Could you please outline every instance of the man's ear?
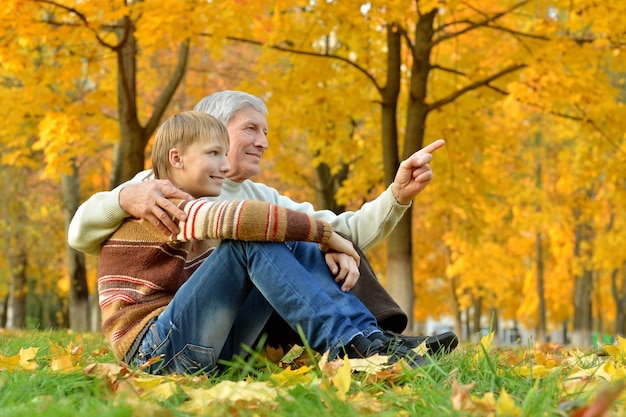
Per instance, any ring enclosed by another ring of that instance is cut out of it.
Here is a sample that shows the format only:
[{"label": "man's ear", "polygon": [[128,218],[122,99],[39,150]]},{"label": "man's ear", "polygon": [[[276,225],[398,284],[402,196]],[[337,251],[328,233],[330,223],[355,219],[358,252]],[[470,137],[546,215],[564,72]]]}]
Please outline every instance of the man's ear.
[{"label": "man's ear", "polygon": [[172,167],[177,168],[183,168],[183,163],[182,156],[180,152],[177,148],[171,148],[169,152],[169,162]]}]

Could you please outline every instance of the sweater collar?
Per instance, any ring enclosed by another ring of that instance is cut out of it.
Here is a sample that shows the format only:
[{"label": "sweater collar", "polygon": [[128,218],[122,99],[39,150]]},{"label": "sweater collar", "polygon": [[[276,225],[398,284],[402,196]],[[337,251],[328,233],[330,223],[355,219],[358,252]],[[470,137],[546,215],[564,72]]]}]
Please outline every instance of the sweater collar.
[{"label": "sweater collar", "polygon": [[229,192],[236,192],[240,190],[241,190],[242,184],[243,183],[233,181],[227,178],[225,178],[223,183],[222,185],[222,189]]}]

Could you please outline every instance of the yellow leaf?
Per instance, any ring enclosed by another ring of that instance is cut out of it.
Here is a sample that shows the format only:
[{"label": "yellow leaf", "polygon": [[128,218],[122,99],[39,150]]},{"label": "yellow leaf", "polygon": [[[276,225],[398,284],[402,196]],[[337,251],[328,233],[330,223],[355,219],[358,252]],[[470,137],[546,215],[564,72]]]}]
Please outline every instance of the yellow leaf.
[{"label": "yellow leaf", "polygon": [[19,367],[20,365],[20,355],[16,355],[11,357],[0,356],[0,370],[13,370]]},{"label": "yellow leaf", "polygon": [[34,370],[39,366],[35,363],[30,361],[35,358],[38,350],[38,348],[31,347],[25,349],[23,347],[20,351],[19,357],[20,357],[19,363],[21,367],[27,370]]},{"label": "yellow leaf", "polygon": [[165,383],[157,385],[157,386],[144,392],[141,396],[142,399],[147,399],[159,401],[163,401],[169,398],[176,393],[178,384],[174,381],[170,381]]},{"label": "yellow leaf", "polygon": [[521,415],[521,408],[517,407],[513,398],[508,394],[504,388],[503,388],[501,393],[499,397],[496,402],[496,416],[517,416]]},{"label": "yellow leaf", "polygon": [[495,332],[491,332],[485,336],[481,338],[481,344],[486,352],[489,353],[491,349],[494,336]]},{"label": "yellow leaf", "polygon": [[626,357],[626,339],[619,336],[617,336],[617,345],[607,345],[603,347],[609,355],[613,358],[619,361],[623,362]]},{"label": "yellow leaf", "polygon": [[74,368],[70,355],[60,355],[62,356],[57,356],[51,359],[50,364],[50,368],[54,371],[65,370],[65,371],[74,369]]},{"label": "yellow leaf", "polygon": [[428,350],[426,344],[426,339],[424,339],[420,345],[413,349],[412,350],[417,354],[421,356],[425,356],[428,354]]},{"label": "yellow leaf", "polygon": [[495,332],[490,332],[490,333],[486,335],[481,338],[480,346],[477,347],[478,352],[474,355],[473,360],[476,361],[480,360],[480,358],[482,358],[483,353],[489,354],[491,350],[493,340]]},{"label": "yellow leaf", "polygon": [[332,379],[334,385],[337,389],[337,395],[341,400],[345,400],[346,396],[351,384],[351,369],[350,362],[347,356],[343,359],[343,365],[339,368],[336,374]]},{"label": "yellow leaf", "polygon": [[471,401],[474,406],[479,409],[485,411],[493,411],[496,406],[496,400],[493,392],[487,392],[481,397],[471,396]]},{"label": "yellow leaf", "polygon": [[609,361],[603,367],[603,371],[607,376],[608,381],[620,381],[626,379],[626,370],[622,364],[616,364],[615,362]]},{"label": "yellow leaf", "polygon": [[227,401],[234,402],[242,400],[245,401],[251,401],[253,400],[266,402],[275,400],[277,393],[277,389],[269,386],[264,382],[230,381],[223,381],[210,389],[205,391],[205,395],[210,398],[220,401]]},{"label": "yellow leaf", "polygon": [[369,374],[377,372],[389,367],[387,364],[389,358],[386,356],[382,356],[377,354],[366,358],[362,358],[352,359],[350,363],[353,371],[364,372]]},{"label": "yellow leaf", "polygon": [[161,384],[165,381],[165,378],[161,376],[150,376],[133,377],[133,381],[136,386],[146,391],[152,389]]},{"label": "yellow leaf", "polygon": [[520,376],[525,377],[532,376],[533,379],[541,378],[544,377],[550,373],[549,369],[542,365],[535,365],[533,366],[520,366],[515,368],[514,371]]},{"label": "yellow leaf", "polygon": [[307,383],[311,381],[311,377],[306,374],[313,368],[308,366],[304,366],[293,370],[290,368],[285,368],[282,372],[271,375],[271,380],[274,381],[279,385],[294,385],[303,384]]},{"label": "yellow leaf", "polygon": [[50,366],[53,371],[74,369],[74,367],[80,360],[84,351],[83,345],[75,345],[71,342],[66,349],[50,340],[49,343],[52,356],[50,362]]}]

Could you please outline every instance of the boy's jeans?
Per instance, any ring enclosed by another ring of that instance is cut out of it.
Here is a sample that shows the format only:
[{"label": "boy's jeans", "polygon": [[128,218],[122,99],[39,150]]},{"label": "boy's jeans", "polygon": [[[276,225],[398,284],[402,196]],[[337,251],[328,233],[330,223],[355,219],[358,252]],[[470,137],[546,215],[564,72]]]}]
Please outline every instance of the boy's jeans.
[{"label": "boy's jeans", "polygon": [[317,244],[306,242],[291,242],[279,243],[232,241],[228,240],[222,242],[178,291],[166,309],[151,326],[143,340],[135,359],[135,364],[141,364],[158,355],[163,355],[162,360],[153,364],[147,371],[171,373],[192,373],[202,370],[211,370],[217,366],[217,359],[231,359],[233,355],[243,353],[241,345],[253,346],[274,308],[293,328],[300,325],[308,343],[316,350],[322,352],[330,350],[331,358],[340,353],[342,347],[358,334],[368,335],[378,330],[376,320],[359,299],[350,292],[343,293],[331,274]]}]

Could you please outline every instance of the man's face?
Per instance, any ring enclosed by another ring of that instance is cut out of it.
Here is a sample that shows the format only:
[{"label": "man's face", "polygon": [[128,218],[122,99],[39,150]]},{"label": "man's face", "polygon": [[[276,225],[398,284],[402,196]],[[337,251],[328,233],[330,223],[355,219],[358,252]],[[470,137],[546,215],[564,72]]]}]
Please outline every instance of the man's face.
[{"label": "man's face", "polygon": [[262,113],[257,111],[251,107],[238,110],[227,124],[227,129],[229,134],[230,146],[228,157],[231,167],[230,171],[228,171],[227,176],[231,181],[241,182],[258,174],[260,169],[260,163],[263,155],[269,145],[267,138],[268,129],[266,116]]}]

